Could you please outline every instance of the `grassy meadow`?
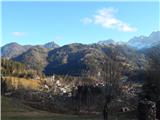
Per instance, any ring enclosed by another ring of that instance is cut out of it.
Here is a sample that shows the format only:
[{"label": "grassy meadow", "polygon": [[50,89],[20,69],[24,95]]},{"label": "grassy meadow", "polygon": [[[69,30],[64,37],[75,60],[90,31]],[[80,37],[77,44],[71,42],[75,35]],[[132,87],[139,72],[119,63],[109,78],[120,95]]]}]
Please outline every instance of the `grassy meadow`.
[{"label": "grassy meadow", "polygon": [[[1,119],[4,120],[103,120],[102,115],[78,115],[60,114],[52,113],[44,111],[42,111],[32,108],[21,103],[19,100],[2,96],[1,98],[2,104],[1,109],[2,107],[1,114]],[[110,120],[136,120],[134,117],[133,113],[118,113],[120,114],[110,116]]]},{"label": "grassy meadow", "polygon": [[40,80],[28,79],[23,78],[11,77],[5,77],[5,80],[9,89],[13,89],[11,88],[18,89],[22,88],[25,89],[39,89],[40,85]]}]

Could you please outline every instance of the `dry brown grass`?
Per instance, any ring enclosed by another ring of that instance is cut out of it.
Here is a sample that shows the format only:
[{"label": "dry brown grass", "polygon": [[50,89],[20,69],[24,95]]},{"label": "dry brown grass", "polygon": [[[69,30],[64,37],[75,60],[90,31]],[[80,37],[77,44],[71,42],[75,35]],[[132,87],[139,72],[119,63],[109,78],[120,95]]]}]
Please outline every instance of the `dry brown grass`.
[{"label": "dry brown grass", "polygon": [[27,79],[23,78],[11,77],[5,77],[5,80],[9,89],[22,89],[20,88],[27,89],[36,89],[36,90],[40,88],[40,83],[39,85],[40,81],[41,80]]}]

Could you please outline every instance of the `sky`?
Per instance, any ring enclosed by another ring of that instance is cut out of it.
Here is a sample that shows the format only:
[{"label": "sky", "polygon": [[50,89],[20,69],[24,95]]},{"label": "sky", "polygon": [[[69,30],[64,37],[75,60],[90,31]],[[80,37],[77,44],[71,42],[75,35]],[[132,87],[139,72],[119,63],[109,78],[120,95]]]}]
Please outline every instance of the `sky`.
[{"label": "sky", "polygon": [[130,2],[125,1],[115,2],[107,2],[103,1],[99,2],[83,2],[85,1],[73,2],[74,1],[67,2],[63,1],[59,2],[47,1],[48,2],[26,1],[23,2],[17,1],[12,2],[8,1],[3,1],[1,5],[2,27],[2,35],[1,46],[11,42],[16,42],[23,45],[30,44],[34,45],[38,44],[42,44],[53,41],[62,46],[62,45],[74,43],[82,43],[86,44],[95,43],[99,41],[110,39],[117,41],[121,41],[125,42],[134,37],[142,35],[148,36],[151,32],[160,30],[159,19],[160,13],[159,15],[160,10],[159,6],[160,4],[158,1],[150,2],[152,1]]}]

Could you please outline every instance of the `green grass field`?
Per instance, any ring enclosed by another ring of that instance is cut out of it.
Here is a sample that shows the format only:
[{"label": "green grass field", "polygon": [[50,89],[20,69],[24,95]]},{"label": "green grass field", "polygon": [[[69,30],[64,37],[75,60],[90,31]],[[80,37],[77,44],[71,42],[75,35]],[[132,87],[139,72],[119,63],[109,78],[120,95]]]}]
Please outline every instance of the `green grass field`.
[{"label": "green grass field", "polygon": [[[41,111],[36,109],[34,109],[23,104],[18,101],[19,100],[9,98],[2,96],[1,99],[1,104],[2,102],[1,109],[1,119],[4,120],[103,120],[102,117],[102,115],[92,116],[84,116],[74,115],[62,114],[50,113],[45,111]],[[110,116],[110,120],[136,120],[131,118],[133,118],[133,117],[132,113],[119,114],[115,116]]]}]

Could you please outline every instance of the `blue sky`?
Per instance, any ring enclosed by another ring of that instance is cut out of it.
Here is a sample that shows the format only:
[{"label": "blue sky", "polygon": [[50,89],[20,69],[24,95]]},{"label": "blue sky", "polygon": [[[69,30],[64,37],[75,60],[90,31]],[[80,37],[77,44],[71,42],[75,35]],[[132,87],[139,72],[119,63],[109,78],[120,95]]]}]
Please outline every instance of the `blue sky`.
[{"label": "blue sky", "polygon": [[131,38],[135,36],[144,35],[148,36],[151,32],[155,31],[160,30],[159,19],[159,12],[160,10],[158,2],[81,2],[34,2],[2,2],[2,45],[12,42],[16,42],[23,45],[28,44],[42,44],[53,41],[60,45],[75,43],[75,42],[88,44],[89,43],[93,43],[111,38],[117,41],[127,41]]}]

